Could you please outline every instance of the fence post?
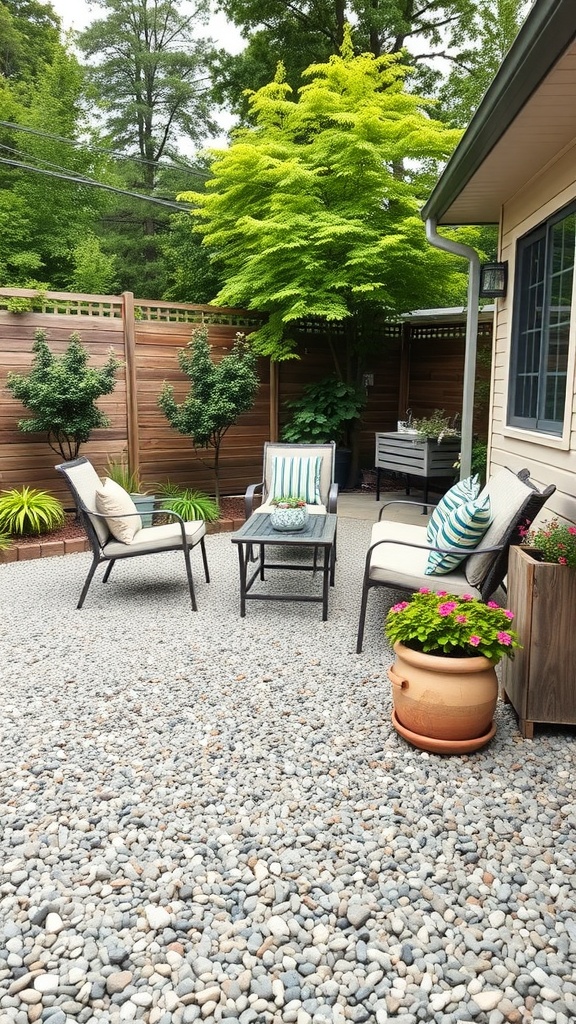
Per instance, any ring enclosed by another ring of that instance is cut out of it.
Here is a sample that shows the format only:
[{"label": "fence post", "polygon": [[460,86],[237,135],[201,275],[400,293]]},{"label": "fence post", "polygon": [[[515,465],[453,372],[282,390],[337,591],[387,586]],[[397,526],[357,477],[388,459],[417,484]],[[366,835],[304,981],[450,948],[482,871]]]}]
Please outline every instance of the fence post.
[{"label": "fence post", "polygon": [[138,473],[140,464],[139,455],[139,435],[137,398],[135,318],[134,313],[134,296],[132,292],[122,292],[122,307],[124,342],[126,393],[127,433],[128,462],[131,473]]},{"label": "fence post", "polygon": [[279,421],[279,363],[271,359],[269,364],[270,397],[269,420],[269,435],[271,442],[278,441]]},{"label": "fence post", "polygon": [[398,405],[398,419],[403,421],[407,419],[406,413],[410,403],[410,397],[409,393],[410,383],[410,372],[411,338],[412,332],[410,323],[404,322],[401,326],[400,370],[399,378]]}]

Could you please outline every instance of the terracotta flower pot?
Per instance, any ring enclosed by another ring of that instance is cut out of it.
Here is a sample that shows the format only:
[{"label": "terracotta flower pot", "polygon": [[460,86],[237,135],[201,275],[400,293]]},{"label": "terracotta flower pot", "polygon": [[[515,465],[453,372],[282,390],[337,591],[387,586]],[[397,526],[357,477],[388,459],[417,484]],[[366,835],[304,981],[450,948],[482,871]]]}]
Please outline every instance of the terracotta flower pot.
[{"label": "terracotta flower pot", "polygon": [[445,752],[465,752],[479,748],[491,739],[495,732],[493,717],[498,695],[498,682],[493,662],[482,656],[467,658],[452,658],[415,651],[397,642],[394,646],[396,659],[388,674],[392,687],[394,708],[393,723],[398,732],[415,745],[423,749]]}]

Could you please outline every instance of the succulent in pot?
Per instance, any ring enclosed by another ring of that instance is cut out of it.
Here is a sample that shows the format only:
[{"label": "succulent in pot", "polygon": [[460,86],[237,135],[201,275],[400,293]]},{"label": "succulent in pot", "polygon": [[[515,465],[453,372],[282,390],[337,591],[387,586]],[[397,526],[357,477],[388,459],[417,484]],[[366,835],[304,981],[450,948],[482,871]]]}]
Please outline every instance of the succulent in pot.
[{"label": "succulent in pot", "polygon": [[284,496],[270,499],[272,504],[279,508],[301,508],[306,506],[306,502],[304,498],[300,497]]}]

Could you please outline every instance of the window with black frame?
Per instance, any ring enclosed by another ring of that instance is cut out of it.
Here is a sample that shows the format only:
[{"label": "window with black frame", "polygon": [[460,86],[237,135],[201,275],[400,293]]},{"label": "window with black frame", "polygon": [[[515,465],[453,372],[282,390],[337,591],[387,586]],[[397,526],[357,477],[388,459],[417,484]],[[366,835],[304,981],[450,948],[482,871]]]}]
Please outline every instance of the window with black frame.
[{"label": "window with black frame", "polygon": [[566,389],[574,275],[576,229],[576,204],[562,211],[519,241],[517,250],[515,302],[512,338],[511,373],[509,391],[508,424],[555,435],[562,435],[565,415]]}]

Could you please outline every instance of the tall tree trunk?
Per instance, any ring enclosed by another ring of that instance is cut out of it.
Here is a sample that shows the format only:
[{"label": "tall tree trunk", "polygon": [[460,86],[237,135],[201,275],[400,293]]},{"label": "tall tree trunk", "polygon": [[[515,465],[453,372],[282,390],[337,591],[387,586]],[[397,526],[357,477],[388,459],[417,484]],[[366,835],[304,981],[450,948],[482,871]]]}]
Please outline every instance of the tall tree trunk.
[{"label": "tall tree trunk", "polygon": [[338,48],[342,47],[344,36],[345,14],[345,0],[335,0],[336,39]]}]

